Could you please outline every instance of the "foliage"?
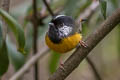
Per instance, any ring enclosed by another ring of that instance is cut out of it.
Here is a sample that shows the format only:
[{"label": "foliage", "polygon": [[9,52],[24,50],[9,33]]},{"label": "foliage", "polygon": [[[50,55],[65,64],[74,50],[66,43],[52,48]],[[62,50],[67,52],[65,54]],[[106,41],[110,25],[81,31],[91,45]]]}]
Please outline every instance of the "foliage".
[{"label": "foliage", "polygon": [[1,9],[0,10],[0,14],[5,21],[6,21],[10,28],[13,32],[16,37],[17,42],[18,40],[19,49],[17,49],[23,53],[25,53],[24,50],[25,41],[24,32],[20,24],[18,24],[16,20],[13,19],[13,17],[11,17],[8,13]]}]

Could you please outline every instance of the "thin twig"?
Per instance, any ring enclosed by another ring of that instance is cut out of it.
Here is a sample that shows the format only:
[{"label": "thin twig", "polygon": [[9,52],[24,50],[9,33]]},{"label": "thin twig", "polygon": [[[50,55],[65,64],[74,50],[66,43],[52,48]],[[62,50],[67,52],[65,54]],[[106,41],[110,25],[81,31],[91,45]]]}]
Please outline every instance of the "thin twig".
[{"label": "thin twig", "polygon": [[40,50],[40,52],[35,55],[31,57],[32,58],[25,63],[27,64],[24,64],[24,66],[9,79],[11,80],[15,80],[19,79],[23,74],[24,76],[24,74],[31,66],[35,64],[36,61],[37,63],[38,59],[39,59],[46,55],[49,51],[49,49],[45,47],[45,48]]},{"label": "thin twig", "polygon": [[[33,0],[33,27],[34,31],[33,38],[34,36],[33,41],[33,53],[37,53],[37,43],[38,29],[38,24],[37,11],[37,1],[35,0]],[[35,80],[38,80],[38,70],[39,72],[38,67],[38,63],[35,63]]]},{"label": "thin twig", "polygon": [[96,80],[102,80],[94,64],[90,58],[88,57],[86,57],[86,59],[92,70],[95,76]]},{"label": "thin twig", "polygon": [[104,24],[100,25],[101,26],[97,28],[99,29],[97,29],[92,33],[85,39],[86,44],[88,45],[87,48],[83,47],[79,48],[65,61],[64,66],[64,70],[63,70],[60,68],[59,67],[55,73],[49,77],[49,80],[64,80],[73,70],[77,68],[84,58],[86,58],[86,57],[89,53],[102,39],[111,31],[112,31],[113,27],[114,29],[116,25],[120,23],[120,9],[118,9],[112,14],[113,15],[109,17],[102,23]]},{"label": "thin twig", "polygon": [[47,9],[51,15],[52,16],[54,16],[54,14],[52,10],[46,0],[43,0],[44,3],[47,8]]},{"label": "thin twig", "polygon": [[[40,13],[42,14],[38,13],[38,20],[39,18],[42,22],[42,20],[49,16],[49,14],[45,12]],[[26,15],[25,19],[31,21],[33,21],[33,18],[31,14],[27,16]],[[57,9],[53,12],[56,14],[57,14],[63,10],[63,7],[61,7]],[[39,23],[38,23],[39,25],[41,24]]]}]

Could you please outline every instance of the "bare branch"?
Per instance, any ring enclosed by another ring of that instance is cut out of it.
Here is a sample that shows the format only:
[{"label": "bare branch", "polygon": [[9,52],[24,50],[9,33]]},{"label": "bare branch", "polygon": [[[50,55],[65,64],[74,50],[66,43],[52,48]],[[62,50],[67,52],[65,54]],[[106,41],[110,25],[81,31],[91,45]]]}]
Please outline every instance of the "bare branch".
[{"label": "bare branch", "polygon": [[44,3],[47,8],[47,9],[51,15],[52,16],[54,16],[54,14],[52,10],[46,0],[43,0]]},{"label": "bare branch", "polygon": [[[34,30],[33,37],[33,52],[34,54],[37,53],[37,45],[38,31],[38,23],[37,10],[37,0],[32,0],[33,2],[32,1],[33,5],[32,4],[33,8],[33,23],[32,21],[33,25],[33,30],[34,28],[33,32]],[[38,80],[38,63],[35,63],[34,69],[35,71],[34,70],[35,74],[34,73],[35,80]]]},{"label": "bare branch", "polygon": [[120,9],[118,9],[111,15],[113,16],[108,17],[103,23],[101,26],[88,36],[85,40],[86,44],[88,45],[87,48],[82,47],[77,49],[65,62],[64,64],[64,68],[65,70],[60,69],[62,68],[58,68],[56,72],[48,78],[50,79],[48,80],[64,80],[73,70],[77,68],[84,58],[86,58],[86,57],[89,53],[102,39],[111,31],[112,31],[112,30],[116,25],[120,23]]},{"label": "bare branch", "polygon": [[[41,11],[41,13],[38,13],[38,20],[39,18],[42,22],[42,20],[49,16],[49,14],[45,12],[44,12],[44,9],[42,9],[43,11]],[[33,19],[32,14],[29,15],[25,17],[26,20],[33,21]],[[64,7],[59,7],[61,8],[57,8],[54,12],[56,14],[57,14],[64,9],[62,8]],[[40,25],[42,23],[37,23]]]},{"label": "bare branch", "polygon": [[24,76],[24,74],[31,66],[35,64],[35,62],[39,61],[37,60],[43,57],[45,55],[47,55],[45,54],[49,52],[49,49],[47,48],[43,48],[45,49],[41,49],[41,51],[35,55],[34,56],[33,55],[31,59],[26,62],[26,64],[24,64],[24,66],[9,79],[11,80],[15,80],[19,79],[23,74]]}]

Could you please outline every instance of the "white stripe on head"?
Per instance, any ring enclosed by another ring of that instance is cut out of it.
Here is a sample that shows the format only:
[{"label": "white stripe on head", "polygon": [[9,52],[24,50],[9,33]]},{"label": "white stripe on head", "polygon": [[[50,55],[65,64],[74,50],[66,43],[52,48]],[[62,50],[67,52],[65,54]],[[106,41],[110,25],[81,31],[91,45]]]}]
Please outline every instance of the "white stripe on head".
[{"label": "white stripe on head", "polygon": [[54,26],[54,23],[51,23],[50,21],[49,26]]},{"label": "white stripe on head", "polygon": [[62,16],[66,16],[64,15],[57,15],[54,19],[54,20]]}]

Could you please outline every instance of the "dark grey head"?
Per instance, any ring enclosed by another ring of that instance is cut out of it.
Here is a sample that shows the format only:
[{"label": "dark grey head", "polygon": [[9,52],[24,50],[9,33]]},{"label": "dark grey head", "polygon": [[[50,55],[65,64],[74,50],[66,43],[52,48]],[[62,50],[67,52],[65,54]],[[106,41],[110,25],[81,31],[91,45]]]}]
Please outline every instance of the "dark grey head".
[{"label": "dark grey head", "polygon": [[75,23],[73,19],[71,17],[63,15],[59,15],[57,16],[56,16],[51,20],[49,24],[49,28],[48,35],[51,41],[55,43],[57,43],[61,42],[62,39],[70,35],[71,34],[72,34],[74,26],[75,28]]}]

